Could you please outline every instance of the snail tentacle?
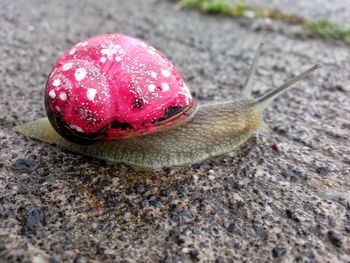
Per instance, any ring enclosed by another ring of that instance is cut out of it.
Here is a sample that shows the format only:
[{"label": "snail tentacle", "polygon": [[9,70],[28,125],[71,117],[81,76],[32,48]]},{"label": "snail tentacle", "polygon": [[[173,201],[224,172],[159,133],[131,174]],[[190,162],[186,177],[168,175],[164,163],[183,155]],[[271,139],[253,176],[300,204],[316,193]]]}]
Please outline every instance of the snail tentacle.
[{"label": "snail tentacle", "polygon": [[264,42],[261,42],[256,52],[251,66],[247,77],[243,86],[242,93],[243,96],[247,98],[250,98],[252,93],[252,82],[254,75],[255,75],[262,49],[264,45]]},{"label": "snail tentacle", "polygon": [[280,86],[272,90],[266,94],[256,99],[254,103],[257,108],[261,111],[262,111],[276,98],[290,88],[294,84],[307,76],[312,72],[321,67],[321,65],[319,64],[315,64],[315,65],[301,73],[291,79]]}]

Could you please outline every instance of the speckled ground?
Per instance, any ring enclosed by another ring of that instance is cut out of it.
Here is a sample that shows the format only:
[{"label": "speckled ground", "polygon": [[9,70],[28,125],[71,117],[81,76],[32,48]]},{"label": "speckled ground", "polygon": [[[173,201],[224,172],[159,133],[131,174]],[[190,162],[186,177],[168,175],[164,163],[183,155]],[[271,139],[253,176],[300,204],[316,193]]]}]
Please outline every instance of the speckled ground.
[{"label": "speckled ground", "polygon": [[[301,28],[263,20],[234,19],[199,14],[195,11],[176,11],[171,1],[51,1],[18,1],[2,0],[0,6],[0,162],[0,262],[243,262],[350,262],[350,214],[349,181],[350,47],[338,42],[313,39]],[[200,102],[232,98],[236,95],[246,74],[258,42],[265,40],[266,44],[254,87],[256,95],[260,95],[313,63],[321,63],[323,68],[277,100],[265,113],[267,126],[233,154],[223,156],[193,166],[156,172],[137,171],[124,165],[107,163],[72,154],[58,148],[34,141],[14,133],[11,127],[44,116],[42,92],[50,68],[63,51],[83,39],[97,34],[117,32],[142,38],[165,53],[178,68],[191,88],[193,94]]]}]

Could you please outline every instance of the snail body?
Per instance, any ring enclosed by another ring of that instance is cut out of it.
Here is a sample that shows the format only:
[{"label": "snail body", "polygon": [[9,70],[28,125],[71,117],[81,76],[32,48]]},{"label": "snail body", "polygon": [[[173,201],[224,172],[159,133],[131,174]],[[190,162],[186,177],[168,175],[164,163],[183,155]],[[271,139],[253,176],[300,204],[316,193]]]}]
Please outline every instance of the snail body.
[{"label": "snail body", "polygon": [[[59,71],[52,70],[49,78],[46,91],[46,107],[50,121],[46,118],[41,119],[15,127],[16,131],[35,139],[49,143],[53,143],[74,152],[113,162],[124,163],[142,168],[153,169],[158,169],[201,162],[209,158],[231,152],[248,139],[263,123],[262,112],[270,103],[274,99],[292,85],[319,67],[319,65],[314,66],[258,99],[251,98],[251,81],[255,72],[262,45],[260,45],[257,52],[248,77],[243,88],[242,96],[232,101],[202,105],[198,105],[191,96],[186,85],[171,63],[166,61],[168,74],[161,79],[162,84],[170,76],[173,84],[169,86],[169,97],[164,101],[164,93],[160,88],[157,94],[143,90],[149,85],[147,73],[141,74],[146,80],[142,79],[137,83],[142,83],[136,96],[131,96],[131,102],[141,98],[147,102],[147,98],[155,98],[163,104],[155,107],[156,113],[152,116],[152,110],[145,114],[146,118],[139,118],[127,127],[123,129],[110,123],[97,127],[92,136],[83,132],[87,126],[81,127],[62,119],[60,111],[50,112],[52,109],[65,104],[50,104],[53,100],[48,97]],[[164,59],[162,54],[146,45],[137,43],[142,47],[146,47],[145,52],[152,50],[151,55],[157,56],[156,60]],[[89,88],[95,88],[92,81],[84,87],[75,87],[80,92],[85,92]],[[127,113],[134,110],[128,103]],[[87,117],[79,112],[78,118]],[[172,109],[176,109],[176,113],[168,114]],[[126,119],[128,114],[121,114],[122,118]],[[88,78],[96,78],[97,72]],[[106,89],[114,89],[107,87],[101,89],[106,93]],[[98,56],[98,66],[102,60]],[[67,63],[74,63],[65,61],[61,68]],[[163,87],[158,82],[156,86]],[[112,123],[117,120],[112,118]],[[144,125],[137,126],[140,122]],[[91,131],[95,128],[88,127]],[[135,90],[135,84],[131,88]],[[155,71],[160,69],[151,68]],[[144,106],[149,107],[151,103]]]},{"label": "snail body", "polygon": [[201,162],[211,157],[220,155],[228,152],[232,152],[235,148],[248,139],[257,128],[260,127],[262,121],[260,113],[240,100],[222,104],[220,104],[219,110],[217,104],[200,105],[198,112],[192,120],[172,129],[161,132],[138,137],[132,137],[117,141],[99,141],[95,143],[87,145],[77,144],[70,142],[59,135],[52,127],[46,118],[17,127],[17,130],[25,134],[30,137],[49,143],[54,143],[71,151],[104,160],[123,163],[142,168],[157,169]]}]

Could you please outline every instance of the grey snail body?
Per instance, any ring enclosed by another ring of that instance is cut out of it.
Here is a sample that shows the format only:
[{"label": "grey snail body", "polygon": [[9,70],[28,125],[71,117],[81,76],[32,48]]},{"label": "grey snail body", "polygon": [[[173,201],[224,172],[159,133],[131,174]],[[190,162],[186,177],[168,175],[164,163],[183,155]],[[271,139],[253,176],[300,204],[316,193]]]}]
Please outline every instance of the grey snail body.
[{"label": "grey snail body", "polygon": [[63,147],[73,152],[96,158],[118,163],[123,163],[146,169],[159,169],[167,167],[181,166],[201,162],[209,158],[232,152],[252,135],[263,123],[262,115],[263,111],[271,102],[275,98],[286,90],[292,85],[321,66],[317,64],[310,68],[274,90],[257,99],[251,98],[251,82],[256,69],[262,46],[260,45],[256,54],[247,79],[244,86],[241,97],[229,102],[207,104],[198,106],[198,110],[194,117],[181,125],[154,133],[137,137],[131,137],[116,141],[100,141],[87,145],[75,144],[61,137],[51,126],[47,118],[40,119],[14,128],[17,132],[38,140]]}]

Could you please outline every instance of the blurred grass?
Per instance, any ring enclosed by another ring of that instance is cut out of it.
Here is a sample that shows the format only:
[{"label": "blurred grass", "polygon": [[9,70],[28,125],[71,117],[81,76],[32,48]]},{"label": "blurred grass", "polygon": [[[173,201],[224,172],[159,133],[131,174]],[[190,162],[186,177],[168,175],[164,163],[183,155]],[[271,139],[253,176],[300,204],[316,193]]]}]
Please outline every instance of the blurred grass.
[{"label": "blurred grass", "polygon": [[306,22],[305,21],[304,26],[312,32],[316,37],[323,38],[334,39],[342,41],[347,44],[350,45],[350,29],[343,26],[339,24],[324,20],[319,20],[321,21],[313,22]]},{"label": "blurred grass", "polygon": [[217,14],[234,16],[238,17],[243,16],[245,11],[246,11],[246,5],[244,0],[240,0],[237,2],[233,4],[229,4],[224,0],[182,0],[178,2],[177,7],[180,8],[190,8],[194,9],[194,8],[198,9],[203,12],[208,13],[212,13]]},{"label": "blurred grass", "polygon": [[234,3],[230,3],[226,0],[179,0],[177,3],[177,8],[181,9],[182,8],[197,9],[205,13],[225,15],[236,17],[248,16],[253,17],[268,17],[274,20],[282,21],[289,24],[298,24],[309,30],[316,38],[333,39],[338,40],[350,45],[350,29],[336,23],[325,20],[322,20],[314,22],[307,21],[307,20],[298,16],[282,12],[276,9],[269,9],[253,6],[248,6],[245,0],[239,0]]}]

